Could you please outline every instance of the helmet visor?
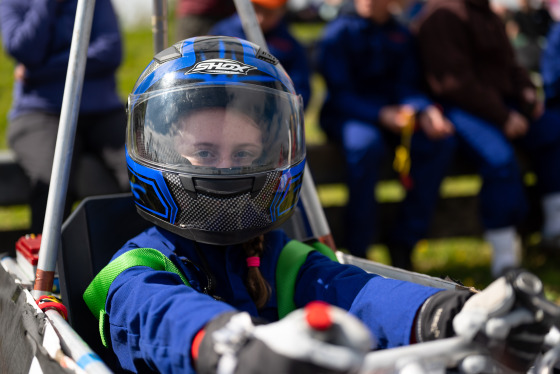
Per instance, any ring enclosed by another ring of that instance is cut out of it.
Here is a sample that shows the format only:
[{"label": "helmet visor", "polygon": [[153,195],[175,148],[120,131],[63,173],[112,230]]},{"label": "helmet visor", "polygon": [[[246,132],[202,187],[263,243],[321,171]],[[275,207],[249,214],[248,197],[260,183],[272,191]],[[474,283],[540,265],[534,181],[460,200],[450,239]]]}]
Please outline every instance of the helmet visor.
[{"label": "helmet visor", "polygon": [[157,168],[172,171],[206,174],[245,174],[288,167],[302,161],[305,154],[301,97],[269,88],[235,84],[222,85],[212,84],[185,85],[175,90],[164,90],[129,96],[129,124],[127,138],[128,150],[131,156]]}]

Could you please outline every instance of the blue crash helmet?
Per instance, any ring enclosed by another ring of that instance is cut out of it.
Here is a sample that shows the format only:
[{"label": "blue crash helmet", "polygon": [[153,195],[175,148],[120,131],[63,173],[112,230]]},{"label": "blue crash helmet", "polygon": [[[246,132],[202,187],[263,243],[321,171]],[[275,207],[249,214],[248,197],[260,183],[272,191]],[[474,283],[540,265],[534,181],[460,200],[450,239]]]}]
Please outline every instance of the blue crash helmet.
[{"label": "blue crash helmet", "polygon": [[159,226],[184,237],[200,242],[221,245],[242,243],[277,227],[289,218],[299,198],[305,162],[305,148],[302,101],[295,91],[291,80],[276,58],[255,44],[237,38],[218,36],[186,39],[157,54],[140,76],[128,100],[127,159],[130,183],[137,209],[141,216]]}]

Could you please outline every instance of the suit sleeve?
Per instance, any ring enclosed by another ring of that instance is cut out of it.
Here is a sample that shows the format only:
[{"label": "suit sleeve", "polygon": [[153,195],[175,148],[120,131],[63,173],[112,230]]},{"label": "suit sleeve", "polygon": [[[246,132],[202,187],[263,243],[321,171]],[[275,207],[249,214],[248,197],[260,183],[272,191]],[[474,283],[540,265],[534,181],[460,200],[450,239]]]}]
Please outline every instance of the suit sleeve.
[{"label": "suit sleeve", "polygon": [[412,328],[417,311],[428,297],[442,290],[403,281],[384,278],[380,276],[368,273],[355,266],[339,264],[316,252],[311,252],[300,270],[296,286],[296,294],[295,299],[297,307],[302,307],[312,300],[321,300],[340,307],[355,315],[366,324],[376,339],[380,348],[387,348],[405,345],[409,345]]},{"label": "suit sleeve", "polygon": [[19,4],[17,0],[2,0],[0,3],[0,21],[3,45],[6,52],[19,62],[27,66],[34,66],[40,64],[48,57],[50,44],[53,36],[57,2],[50,0],[33,0],[28,8]]},{"label": "suit sleeve", "polygon": [[[96,0],[95,9],[87,54],[87,58],[85,70],[85,79],[94,79],[99,76],[105,76],[116,71],[122,61],[122,41],[117,19],[110,1],[106,0]],[[58,51],[54,51],[48,55],[41,65],[29,70],[27,78],[35,80],[54,80],[65,79],[68,67],[68,62],[70,55],[70,44],[68,47]],[[68,30],[59,30],[63,26],[58,24],[57,28],[58,38],[62,39],[67,37]]]}]

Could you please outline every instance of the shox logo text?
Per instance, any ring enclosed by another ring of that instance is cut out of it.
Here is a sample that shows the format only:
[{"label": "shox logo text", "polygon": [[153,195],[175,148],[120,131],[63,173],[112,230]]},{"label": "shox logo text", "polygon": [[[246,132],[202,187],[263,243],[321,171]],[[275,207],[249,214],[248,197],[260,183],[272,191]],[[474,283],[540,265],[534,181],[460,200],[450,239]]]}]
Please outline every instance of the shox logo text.
[{"label": "shox logo text", "polygon": [[200,73],[207,74],[242,74],[246,75],[250,70],[256,69],[256,67],[242,63],[238,61],[226,59],[210,59],[198,63],[190,70],[186,74]]}]

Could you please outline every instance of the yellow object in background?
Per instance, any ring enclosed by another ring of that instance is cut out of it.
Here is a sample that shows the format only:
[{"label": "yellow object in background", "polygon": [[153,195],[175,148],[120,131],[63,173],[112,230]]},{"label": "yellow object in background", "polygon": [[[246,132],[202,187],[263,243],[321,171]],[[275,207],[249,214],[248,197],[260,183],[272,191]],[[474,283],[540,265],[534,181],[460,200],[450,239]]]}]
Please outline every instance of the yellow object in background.
[{"label": "yellow object in background", "polygon": [[398,114],[398,122],[403,124],[401,135],[401,143],[397,147],[395,151],[395,157],[393,163],[393,168],[399,175],[400,181],[407,190],[412,187],[412,181],[410,177],[411,160],[410,153],[411,140],[415,127],[415,111],[409,108],[405,108]]}]

